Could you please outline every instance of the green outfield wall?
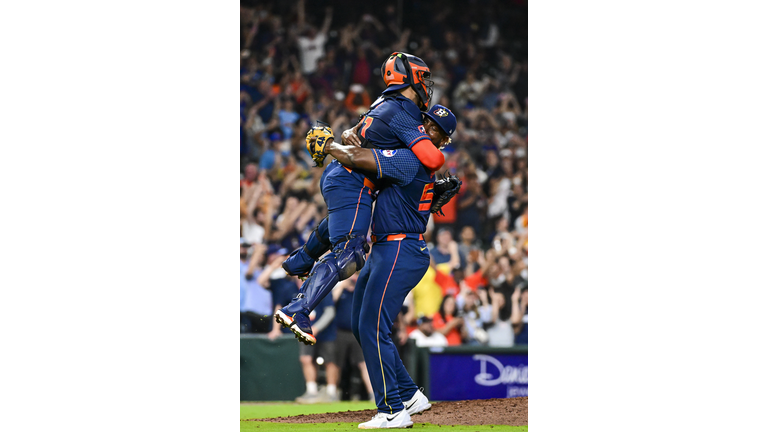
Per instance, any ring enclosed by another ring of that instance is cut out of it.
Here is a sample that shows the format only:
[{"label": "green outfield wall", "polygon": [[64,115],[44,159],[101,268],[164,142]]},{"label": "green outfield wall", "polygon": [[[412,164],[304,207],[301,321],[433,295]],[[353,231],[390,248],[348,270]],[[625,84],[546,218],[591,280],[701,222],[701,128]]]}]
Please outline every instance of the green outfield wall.
[{"label": "green outfield wall", "polygon": [[[275,340],[270,340],[264,335],[242,334],[240,341],[240,401],[282,401],[293,400],[304,393],[305,386],[302,372],[298,357],[299,343],[292,335],[284,335]],[[467,346],[449,347],[433,350],[415,347],[410,340],[403,361],[409,373],[418,385],[425,387],[425,393],[430,397],[432,383],[440,381],[441,377],[431,377],[431,365],[440,364],[438,360],[443,357],[472,356],[479,353],[485,357],[494,356],[502,359],[510,355],[527,356],[528,346],[520,346],[505,348],[494,348],[479,346]],[[504,381],[497,385],[511,389],[515,386],[520,386],[521,376],[510,377],[510,371],[498,371],[487,361],[484,370],[488,375],[488,380]],[[471,366],[479,360],[467,360]],[[526,366],[525,386],[527,387],[527,366]],[[468,367],[464,373],[474,373]],[[495,387],[487,390],[499,391]]]},{"label": "green outfield wall", "polygon": [[242,334],[240,338],[240,401],[278,401],[293,400],[305,392],[305,384],[299,360],[299,343],[292,335],[286,335],[274,340],[270,340],[264,335],[258,335]]}]

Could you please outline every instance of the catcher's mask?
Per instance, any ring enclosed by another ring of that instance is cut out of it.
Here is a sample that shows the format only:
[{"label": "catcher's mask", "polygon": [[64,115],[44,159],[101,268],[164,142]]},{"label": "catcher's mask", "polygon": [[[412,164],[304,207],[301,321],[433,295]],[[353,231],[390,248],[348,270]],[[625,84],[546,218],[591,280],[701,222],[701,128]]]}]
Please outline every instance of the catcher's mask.
[{"label": "catcher's mask", "polygon": [[434,81],[431,80],[431,73],[429,68],[423,60],[408,53],[394,52],[390,56],[381,66],[381,73],[387,87],[384,93],[391,91],[399,90],[410,86],[415,90],[423,106],[422,109],[427,109],[432,96]]}]

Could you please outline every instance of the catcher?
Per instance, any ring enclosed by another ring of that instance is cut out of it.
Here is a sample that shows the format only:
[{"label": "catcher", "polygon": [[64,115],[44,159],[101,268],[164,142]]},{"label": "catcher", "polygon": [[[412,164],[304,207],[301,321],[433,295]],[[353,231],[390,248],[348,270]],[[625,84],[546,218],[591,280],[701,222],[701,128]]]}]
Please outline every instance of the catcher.
[{"label": "catcher", "polygon": [[[304,246],[293,252],[283,264],[283,268],[289,275],[308,276],[297,297],[288,305],[275,314],[276,321],[291,329],[301,341],[309,345],[315,342],[309,322],[308,315],[331,290],[336,283],[347,278],[363,267],[369,248],[366,238],[370,224],[376,177],[369,178],[361,171],[334,161],[325,170],[320,182],[320,187],[328,209],[329,216],[319,224]],[[421,109],[427,110],[432,91],[429,68],[420,58],[404,53],[393,53],[382,65],[381,72],[387,87],[355,129],[346,131],[342,138],[344,142],[359,133],[363,147],[373,147],[395,152],[399,149],[409,149],[430,173],[437,171],[444,163],[444,156],[433,143],[424,126]],[[321,147],[335,137],[330,127],[318,126],[309,131],[307,138],[308,148],[318,166],[322,166],[325,158]],[[446,108],[437,116],[443,123],[449,136],[456,127],[455,118]],[[313,268],[316,260],[331,248],[330,252]]]},{"label": "catcher", "polygon": [[[430,214],[436,212],[458,192],[462,183],[457,177],[451,176],[435,181],[435,174],[427,170],[411,151],[404,149],[389,150],[361,148],[334,143],[332,135],[316,138],[310,132],[308,148],[321,162],[328,153],[344,166],[370,173],[379,181],[380,190],[373,216],[373,245],[368,264],[363,269],[356,284],[353,299],[352,331],[361,345],[379,412],[369,421],[358,425],[363,429],[410,427],[413,423],[409,417],[431,408],[431,404],[409,376],[391,338],[392,327],[407,294],[423,277],[429,265],[430,257],[423,237]],[[435,148],[441,148],[450,142],[448,130],[455,130],[456,119],[447,108],[437,105],[424,115],[423,125]]]}]

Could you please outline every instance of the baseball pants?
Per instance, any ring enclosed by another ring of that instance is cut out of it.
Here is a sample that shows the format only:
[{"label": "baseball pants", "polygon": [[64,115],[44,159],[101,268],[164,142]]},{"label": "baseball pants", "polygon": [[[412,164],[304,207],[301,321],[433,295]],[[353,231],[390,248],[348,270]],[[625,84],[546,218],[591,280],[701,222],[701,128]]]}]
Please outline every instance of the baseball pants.
[{"label": "baseball pants", "polygon": [[[380,241],[374,244],[367,263],[359,275],[353,298],[353,306],[352,329],[362,348],[367,368],[374,391],[378,411],[392,414],[404,409],[403,401],[409,400],[416,392],[418,388],[406,370],[391,337],[392,328],[407,294],[422,278],[431,262],[425,241],[410,237]],[[400,236],[386,236],[391,239]]]},{"label": "baseball pants", "polygon": [[375,185],[366,177],[362,174],[345,167],[335,160],[325,170],[320,181],[320,188],[328,209],[328,232],[331,245],[334,245],[346,237],[352,235],[363,237],[367,236],[370,224],[373,199],[372,195]]}]

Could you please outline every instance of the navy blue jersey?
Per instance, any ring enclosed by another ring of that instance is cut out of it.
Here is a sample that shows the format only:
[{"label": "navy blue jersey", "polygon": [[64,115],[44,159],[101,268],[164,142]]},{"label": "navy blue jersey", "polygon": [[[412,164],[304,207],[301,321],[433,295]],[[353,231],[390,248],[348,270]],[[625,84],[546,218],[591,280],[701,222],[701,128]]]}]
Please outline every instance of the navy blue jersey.
[{"label": "navy blue jersey", "polygon": [[359,134],[377,148],[386,149],[393,149],[406,147],[410,148],[423,139],[430,140],[423,125],[422,113],[414,102],[401,95],[394,97],[380,97],[371,106],[371,110],[363,117],[363,124],[359,130]]},{"label": "navy blue jersey", "polygon": [[336,303],[336,323],[338,328],[343,330],[352,331],[352,308],[353,292],[343,288],[342,291]]},{"label": "navy blue jersey", "polygon": [[434,174],[428,172],[413,153],[409,150],[403,149],[391,150],[371,149],[377,162],[377,177],[387,185],[379,192],[373,214],[373,221],[372,234],[378,237],[390,234],[417,233],[424,233],[429,219],[435,178]]}]

